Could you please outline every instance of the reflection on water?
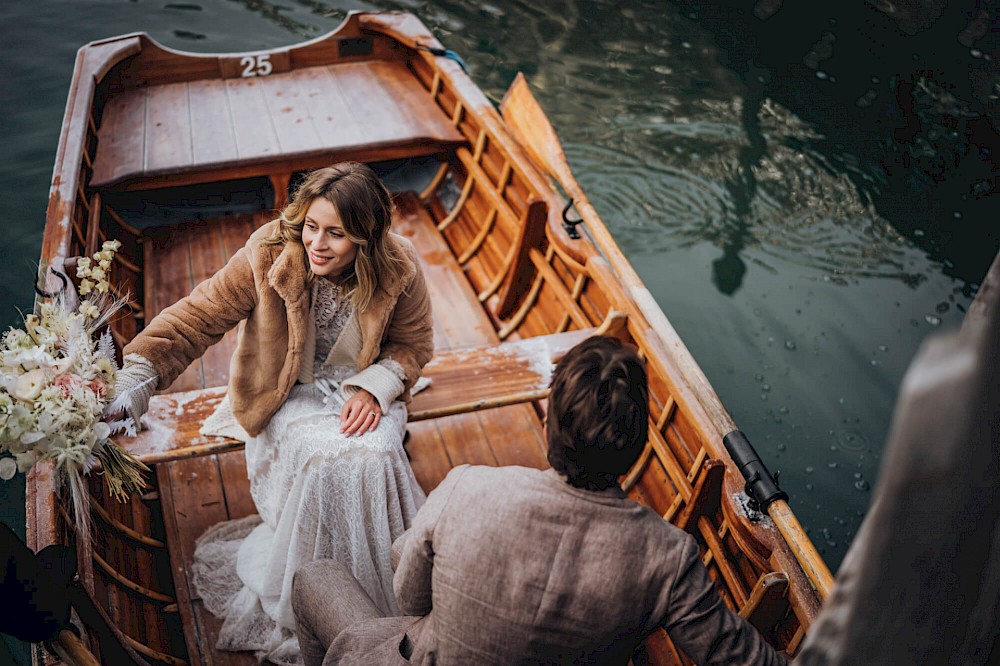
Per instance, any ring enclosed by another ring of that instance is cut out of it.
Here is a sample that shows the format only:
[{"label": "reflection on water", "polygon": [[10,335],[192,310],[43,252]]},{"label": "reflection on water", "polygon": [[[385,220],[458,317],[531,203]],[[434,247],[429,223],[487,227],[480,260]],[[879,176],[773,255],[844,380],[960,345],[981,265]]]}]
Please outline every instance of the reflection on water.
[{"label": "reflection on water", "polygon": [[851,277],[887,277],[917,284],[923,277],[906,271],[897,252],[902,238],[857,192],[849,176],[832,169],[821,155],[808,150],[809,130],[798,125],[781,106],[771,103],[761,106],[758,137],[747,137],[740,127],[741,100],[701,105],[698,122],[655,124],[655,135],[644,132],[650,127],[637,122],[595,138],[600,144],[567,144],[567,154],[583,178],[592,197],[611,204],[605,215],[623,246],[668,251],[707,241],[721,249],[714,277],[719,290],[730,295],[738,289],[746,266],[740,255],[749,246],[761,251],[757,260],[766,265],[768,255],[826,272],[841,282]]},{"label": "reflection on water", "polygon": [[[269,48],[316,37],[336,27],[350,9],[398,9],[416,12],[448,48],[458,51],[490,98],[499,99],[517,72],[523,71],[564,142],[568,158],[590,198],[732,412],[792,496],[792,506],[834,569],[865,513],[900,376],[927,333],[957,325],[997,244],[997,235],[961,233],[987,222],[984,204],[994,187],[989,127],[962,110],[968,96],[913,74],[912,52],[893,61],[865,57],[863,26],[844,14],[819,26],[797,3],[756,2],[781,38],[764,39],[759,18],[737,21],[724,2],[698,4],[596,0],[484,2],[465,0],[348,2],[331,0],[101,1],[79,4],[48,1],[59,12],[40,12],[23,3],[7,3],[1,11],[18,33],[2,45],[12,115],[1,131],[8,156],[0,182],[9,206],[7,261],[0,261],[0,293],[7,322],[31,302],[29,257],[37,257],[49,180],[75,49],[90,40],[143,29],[173,48],[210,52]],[[971,37],[982,62],[995,51]]]}]

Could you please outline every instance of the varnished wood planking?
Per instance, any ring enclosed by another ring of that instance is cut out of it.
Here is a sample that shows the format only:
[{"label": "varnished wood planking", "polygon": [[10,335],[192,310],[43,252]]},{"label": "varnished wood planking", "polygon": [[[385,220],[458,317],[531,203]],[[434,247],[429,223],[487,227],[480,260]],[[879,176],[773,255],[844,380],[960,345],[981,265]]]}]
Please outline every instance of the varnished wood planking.
[{"label": "varnished wood planking", "polygon": [[[185,557],[188,552],[192,550],[192,544],[183,544],[181,524],[188,521],[192,513],[190,501],[200,495],[201,491],[191,492],[180,484],[175,488],[173,483],[177,462],[169,465],[157,465],[155,469],[163,511],[165,532],[169,554],[171,571],[175,586],[181,623],[186,647],[193,664],[206,663],[199,658],[206,640],[201,634],[192,605],[192,595],[188,584],[187,575],[191,560]],[[207,488],[205,493],[212,494],[213,488]]]},{"label": "varnished wood planking", "polygon": [[332,67],[328,68],[336,77],[338,84],[350,103],[349,108],[357,123],[369,127],[381,128],[372,142],[392,142],[409,136],[420,137],[423,129],[418,120],[419,114],[411,113],[412,109],[402,109],[399,103],[403,100],[395,99],[383,82],[384,77],[390,79],[407,70],[401,65],[392,65],[388,63],[366,62]]},{"label": "varnished wood planking", "polygon": [[230,79],[225,81],[229,103],[229,109],[237,146],[239,159],[261,159],[281,154],[280,146],[264,96],[263,86],[258,79]]},{"label": "varnished wood planking", "polygon": [[441,136],[451,130],[450,120],[442,113],[423,89],[413,83],[414,73],[402,63],[381,62],[372,64],[393,72],[382,79],[382,84],[390,98],[398,101],[401,111],[415,125],[413,134],[429,137]]},{"label": "varnished wood planking", "polygon": [[[271,123],[274,128],[281,150],[285,152],[304,152],[312,150],[322,144],[322,140],[312,120],[313,109],[308,98],[303,96],[295,76],[282,77],[263,77],[259,79]],[[314,109],[321,112],[323,109]]]},{"label": "varnished wood planking", "polygon": [[214,649],[221,622],[204,609],[191,578],[191,565],[196,541],[207,528],[219,522],[248,515],[246,502],[235,501],[238,493],[243,491],[246,474],[244,464],[241,480],[234,472],[244,456],[240,454],[223,461],[214,456],[185,460],[158,467],[158,471],[165,468],[166,472],[159,474],[159,478],[168,482],[173,513],[165,517],[168,533],[171,537],[171,556],[177,588],[182,588],[188,601],[187,608],[182,608],[182,618],[189,651],[197,656],[192,663],[208,666],[247,666],[257,663],[251,652],[236,653]]},{"label": "varnished wood planking", "polygon": [[154,173],[178,167],[187,167],[193,163],[190,103],[187,84],[180,83],[164,86],[157,91],[155,102],[146,104],[144,171]]},{"label": "varnished wood planking", "polygon": [[[140,631],[141,616],[138,600],[120,582],[109,577],[106,582],[111,615],[117,626],[126,634],[138,640],[143,638]],[[114,572],[132,581],[137,581],[136,559],[122,536],[113,530],[103,530],[104,549],[96,548],[94,552],[100,555]],[[100,495],[102,504],[113,518],[120,521],[123,507],[111,498],[107,488],[102,484]],[[106,575],[103,568],[95,563],[95,573]]]},{"label": "varnished wood planking", "polygon": [[496,334],[489,320],[476,303],[475,294],[464,279],[451,252],[416,198],[411,195],[397,197],[397,213],[393,229],[413,242],[419,256],[432,301],[436,333],[436,347],[445,349],[476,344],[485,344],[496,340]]},{"label": "varnished wood planking", "polygon": [[217,456],[228,515],[230,519],[235,519],[258,513],[250,493],[250,484],[247,472],[245,456],[243,451],[228,452]]},{"label": "varnished wood planking", "polygon": [[[475,304],[475,299],[454,263],[454,259],[429,218],[411,194],[396,201],[400,212],[395,225],[396,231],[410,238],[417,248],[431,297],[436,332],[435,341],[439,348],[450,349],[495,341],[495,333],[482,312]],[[485,439],[479,416],[475,414],[464,414],[435,420],[437,435],[442,443],[451,466],[465,463],[476,464],[496,464],[496,458]]]},{"label": "varnished wood planking", "polygon": [[[156,559],[168,556],[164,551],[141,546],[134,546],[140,576],[136,581],[150,589],[159,591],[170,590],[171,586],[170,582],[163,581],[159,574],[161,570]],[[143,611],[148,642],[152,648],[167,654],[172,653],[169,632],[165,624],[157,621],[162,612],[163,602],[146,602]],[[150,508],[140,497],[139,493],[133,493],[128,505],[131,510],[131,526],[138,532],[161,539],[162,533],[154,533],[154,525]]]},{"label": "varnished wood planking", "polygon": [[[203,281],[212,277],[219,269],[225,265],[229,258],[223,235],[223,227],[231,225],[228,218],[209,220],[193,225],[189,240],[191,251],[192,279],[192,289]],[[203,386],[219,386],[228,384],[230,359],[236,347],[236,332],[234,329],[227,332],[220,342],[208,348],[202,358]]]},{"label": "varnished wood planking", "polygon": [[219,228],[221,229],[227,260],[242,248],[251,234],[257,229],[278,216],[277,212],[262,210],[253,213],[241,214],[220,220]]},{"label": "varnished wood planking", "polygon": [[451,417],[439,424],[439,432],[453,466],[464,464],[497,466],[496,456],[489,445],[483,425],[476,414],[464,414]]},{"label": "varnished wood planking", "polygon": [[[413,241],[420,257],[431,296],[435,315],[436,341],[440,348],[453,349],[475,345],[496,343],[499,339],[451,253],[427,212],[411,193],[397,198],[397,219],[394,229]],[[548,466],[538,448],[540,421],[531,405],[516,405],[493,410],[483,414],[464,414],[436,420],[438,433],[448,453],[451,464],[519,464],[538,467]]]},{"label": "varnished wood planking", "polygon": [[[174,532],[183,562],[189,565],[193,560],[194,542],[208,527],[229,518],[216,455],[179,461],[166,465],[168,482],[173,503],[175,521],[171,528]],[[190,583],[190,566],[185,570],[185,581]],[[196,597],[193,588],[189,586],[192,598]]]},{"label": "varnished wood planking", "polygon": [[350,98],[341,91],[337,78],[330,67],[316,67],[293,72],[290,76],[299,91],[299,98],[307,108],[313,125],[323,145],[349,145],[355,143],[359,137],[365,134],[368,130],[354,118],[350,108]]},{"label": "varnished wood planking", "polygon": [[437,425],[434,421],[409,424],[407,429],[411,436],[405,445],[410,457],[411,466],[419,484],[424,491],[428,493],[436,487],[444,478],[453,466]]},{"label": "varnished wood planking", "polygon": [[190,108],[192,139],[193,161],[198,164],[223,163],[238,159],[236,139],[231,120],[232,115],[225,83],[219,80],[205,80],[188,82],[189,98],[196,101]]},{"label": "varnished wood planking", "polygon": [[112,96],[104,106],[99,135],[100,139],[94,164],[92,178],[93,182],[118,180],[123,174],[142,173],[145,163],[144,155],[146,107],[146,90],[135,90]]},{"label": "varnished wood planking", "polygon": [[222,622],[208,611],[200,600],[194,600],[192,609],[199,631],[204,636],[203,640],[211,642],[212,647],[201,654],[199,660],[194,661],[194,665],[201,666],[257,666],[258,662],[253,652],[247,651],[234,652],[215,649],[214,645],[221,630]]},{"label": "varnished wood planking", "polygon": [[505,409],[489,422],[489,427],[493,432],[487,431],[492,449],[499,465],[520,465],[543,469],[549,466],[547,459],[547,445],[539,418],[529,405],[519,405]]},{"label": "varnished wood planking", "polygon": [[[178,176],[184,171],[234,167],[242,161],[256,162],[312,157],[345,151],[363,154],[367,150],[394,145],[418,147],[442,142],[454,145],[463,139],[444,114],[423,92],[412,88],[413,75],[402,61],[348,62],[307,68],[263,77],[169,83],[112,95],[105,107],[106,123],[100,130],[92,184],[103,185],[136,179],[151,187],[165,184],[143,180],[155,176]],[[256,170],[267,173],[263,165]]]},{"label": "varnished wood planking", "polygon": [[[188,295],[193,287],[189,246],[186,226],[182,225],[175,227],[160,227],[147,230],[144,235],[144,251],[146,264],[145,289],[147,297],[145,308],[150,320],[165,308]],[[204,387],[204,382],[201,359],[197,359],[174,382],[167,390],[171,392]]]}]

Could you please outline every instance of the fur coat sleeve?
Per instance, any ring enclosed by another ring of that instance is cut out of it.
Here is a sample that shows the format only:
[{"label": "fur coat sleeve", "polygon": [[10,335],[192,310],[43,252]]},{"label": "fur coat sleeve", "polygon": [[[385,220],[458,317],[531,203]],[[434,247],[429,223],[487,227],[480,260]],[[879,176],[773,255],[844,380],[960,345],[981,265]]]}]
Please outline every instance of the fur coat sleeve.
[{"label": "fur coat sleeve", "polygon": [[231,257],[227,264],[210,278],[198,284],[190,295],[165,309],[149,323],[141,333],[125,347],[124,354],[137,354],[149,360],[160,374],[157,390],[166,389],[191,363],[201,357],[207,348],[220,340],[226,332],[248,317],[256,306],[258,293],[256,289],[250,247],[244,247]]}]

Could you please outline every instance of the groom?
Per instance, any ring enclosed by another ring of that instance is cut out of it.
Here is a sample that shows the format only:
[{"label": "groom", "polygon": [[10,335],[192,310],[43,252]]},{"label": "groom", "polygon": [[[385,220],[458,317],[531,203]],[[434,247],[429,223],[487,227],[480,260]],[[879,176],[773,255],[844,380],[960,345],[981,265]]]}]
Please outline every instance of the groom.
[{"label": "groom", "polygon": [[698,664],[785,664],[750,625],[726,608],[701,562],[694,538],[627,498],[617,483],[641,453],[647,438],[648,400],[646,372],[636,352],[613,338],[595,336],[569,351],[554,373],[547,423],[549,471],[517,467],[456,466],[430,495],[411,528],[396,543],[401,552],[393,583],[404,617],[383,617],[350,573],[336,561],[322,560],[306,565],[295,574],[292,601],[305,665],[423,663],[428,664],[597,663],[626,664],[641,639],[660,626]]}]

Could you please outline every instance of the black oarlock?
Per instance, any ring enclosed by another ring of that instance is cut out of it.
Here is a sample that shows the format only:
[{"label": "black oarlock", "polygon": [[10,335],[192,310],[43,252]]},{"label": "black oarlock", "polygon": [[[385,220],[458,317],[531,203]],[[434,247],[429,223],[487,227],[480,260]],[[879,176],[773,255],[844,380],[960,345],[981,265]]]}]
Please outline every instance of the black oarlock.
[{"label": "black oarlock", "polygon": [[584,221],[582,218],[574,219],[569,219],[569,212],[574,205],[574,201],[571,197],[562,212],[563,227],[567,234],[572,239],[577,239],[581,238],[580,234],[575,227]]},{"label": "black oarlock", "polygon": [[788,501],[788,495],[777,486],[777,474],[772,476],[743,432],[739,430],[734,430],[723,437],[723,443],[746,481],[745,488],[746,493],[762,512],[766,512],[770,504],[778,499]]}]

